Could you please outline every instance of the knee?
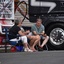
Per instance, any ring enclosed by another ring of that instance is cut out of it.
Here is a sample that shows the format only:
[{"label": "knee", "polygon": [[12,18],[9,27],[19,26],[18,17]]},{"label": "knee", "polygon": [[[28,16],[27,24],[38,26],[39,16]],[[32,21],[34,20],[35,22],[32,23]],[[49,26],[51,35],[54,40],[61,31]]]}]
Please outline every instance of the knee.
[{"label": "knee", "polygon": [[38,34],[36,37],[37,40],[40,40],[40,36]]},{"label": "knee", "polygon": [[46,39],[49,39],[49,36],[47,36]]}]

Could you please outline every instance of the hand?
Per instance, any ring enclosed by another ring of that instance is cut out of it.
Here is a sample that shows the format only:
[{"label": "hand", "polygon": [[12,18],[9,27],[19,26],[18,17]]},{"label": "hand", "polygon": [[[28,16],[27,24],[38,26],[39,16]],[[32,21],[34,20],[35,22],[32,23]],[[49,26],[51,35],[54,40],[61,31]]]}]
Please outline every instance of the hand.
[{"label": "hand", "polygon": [[27,34],[30,33],[30,30],[27,30],[26,32]]},{"label": "hand", "polygon": [[45,37],[48,35],[44,34]]}]

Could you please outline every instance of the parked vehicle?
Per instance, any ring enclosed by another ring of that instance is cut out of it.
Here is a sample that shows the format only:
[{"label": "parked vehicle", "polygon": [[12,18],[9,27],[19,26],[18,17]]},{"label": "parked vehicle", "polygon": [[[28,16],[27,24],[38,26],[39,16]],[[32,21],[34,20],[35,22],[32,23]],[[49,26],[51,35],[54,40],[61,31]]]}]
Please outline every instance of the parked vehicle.
[{"label": "parked vehicle", "polygon": [[[26,21],[22,24],[28,29],[27,25],[28,26],[31,27],[32,23],[35,23],[36,18],[42,18],[43,22],[43,24],[45,27],[45,31],[50,38],[48,43],[47,43],[49,50],[64,50],[64,0],[28,0],[30,1],[26,0],[14,0],[15,5],[14,7],[11,7],[11,5],[9,6],[8,4],[4,7],[6,8],[5,11],[6,14],[2,15],[4,14],[0,15],[0,44],[1,46],[2,42],[5,38],[5,32],[4,34],[5,30],[4,28],[6,27],[9,28],[13,25],[12,19],[13,20],[17,17],[22,18],[24,22],[24,20]],[[14,12],[12,16],[11,16],[9,13],[7,17],[7,13],[11,12],[8,10],[6,11],[7,8],[6,7],[11,8],[9,7],[13,8],[15,9],[13,10]],[[1,0],[0,1],[0,8],[3,8],[2,6],[2,2],[4,2],[5,1],[4,0]],[[5,3],[9,2],[10,1],[14,1],[12,0],[5,0],[6,1],[8,2],[5,2]],[[12,17],[16,16],[15,17],[15,18]],[[0,11],[3,12],[1,10]],[[5,9],[2,9],[3,10]],[[16,13],[18,14],[15,14]]]},{"label": "parked vehicle", "polygon": [[55,50],[64,49],[64,0],[29,0],[29,14],[30,20],[31,22],[35,22],[36,18],[38,17],[42,18],[44,26],[45,26],[46,32],[49,36],[50,38],[48,44],[49,49],[51,50]]}]

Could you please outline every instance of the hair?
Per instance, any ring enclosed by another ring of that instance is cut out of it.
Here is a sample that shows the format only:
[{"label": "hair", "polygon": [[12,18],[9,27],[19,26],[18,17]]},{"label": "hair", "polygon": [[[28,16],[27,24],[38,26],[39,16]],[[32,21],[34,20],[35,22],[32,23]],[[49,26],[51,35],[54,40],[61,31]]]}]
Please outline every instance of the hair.
[{"label": "hair", "polygon": [[42,23],[42,19],[40,18],[38,18],[37,17],[36,22],[39,20],[41,20]]},{"label": "hair", "polygon": [[17,19],[15,21],[15,25],[18,25],[20,21]]}]

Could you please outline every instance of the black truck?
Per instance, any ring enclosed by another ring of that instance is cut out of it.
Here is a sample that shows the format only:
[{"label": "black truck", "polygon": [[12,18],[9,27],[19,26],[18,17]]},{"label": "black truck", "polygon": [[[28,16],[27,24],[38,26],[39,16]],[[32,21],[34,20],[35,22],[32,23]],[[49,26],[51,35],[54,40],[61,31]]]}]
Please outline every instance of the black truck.
[{"label": "black truck", "polygon": [[49,50],[64,50],[64,0],[29,0],[29,18],[31,22],[35,22],[36,18],[41,18],[43,22],[43,24],[45,27],[45,31],[50,38],[49,37],[49,42],[47,43]]}]

